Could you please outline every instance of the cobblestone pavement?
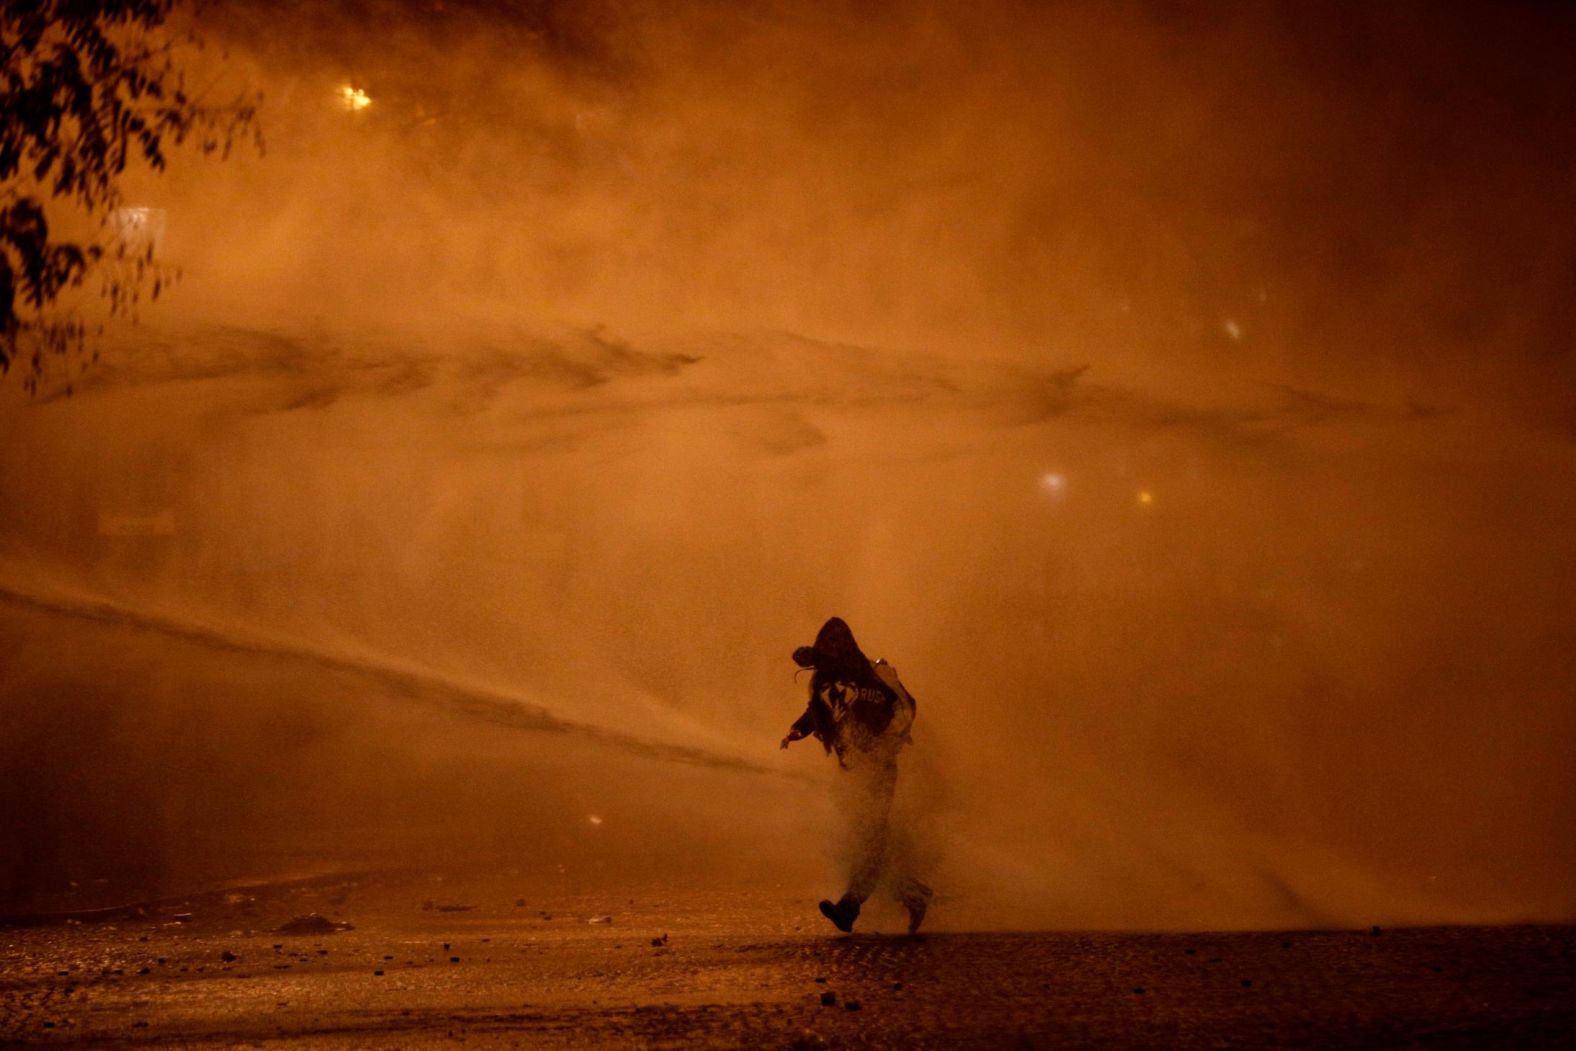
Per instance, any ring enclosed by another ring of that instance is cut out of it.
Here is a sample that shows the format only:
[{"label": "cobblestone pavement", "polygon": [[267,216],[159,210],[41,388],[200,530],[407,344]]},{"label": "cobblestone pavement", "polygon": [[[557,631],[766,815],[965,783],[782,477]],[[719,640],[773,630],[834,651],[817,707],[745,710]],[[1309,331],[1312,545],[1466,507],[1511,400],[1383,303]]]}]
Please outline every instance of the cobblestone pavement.
[{"label": "cobblestone pavement", "polygon": [[[213,895],[147,908],[143,916],[0,930],[0,1040],[8,1043],[194,1046],[410,1047],[457,1041],[509,1046],[760,1047],[1483,1047],[1567,1047],[1576,1035],[1576,928],[1541,926],[1317,932],[1185,934],[959,932],[945,929],[946,903],[938,907],[937,930],[915,938],[879,930],[900,930],[900,916],[876,914],[869,932],[840,936],[815,914],[814,903],[777,894],[516,896],[506,883],[437,884],[410,880]],[[293,916],[314,912],[357,925],[336,933],[282,934],[276,928]]]}]

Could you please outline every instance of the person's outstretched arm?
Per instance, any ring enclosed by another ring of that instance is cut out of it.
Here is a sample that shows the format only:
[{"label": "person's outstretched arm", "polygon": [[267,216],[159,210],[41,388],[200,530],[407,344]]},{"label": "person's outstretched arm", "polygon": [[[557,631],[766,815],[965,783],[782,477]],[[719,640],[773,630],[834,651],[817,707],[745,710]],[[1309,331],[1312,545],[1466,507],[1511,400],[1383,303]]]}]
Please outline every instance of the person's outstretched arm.
[{"label": "person's outstretched arm", "polygon": [[816,725],[814,708],[813,704],[806,708],[805,712],[793,723],[785,737],[781,741],[780,748],[787,749],[790,743],[801,739],[813,733]]}]

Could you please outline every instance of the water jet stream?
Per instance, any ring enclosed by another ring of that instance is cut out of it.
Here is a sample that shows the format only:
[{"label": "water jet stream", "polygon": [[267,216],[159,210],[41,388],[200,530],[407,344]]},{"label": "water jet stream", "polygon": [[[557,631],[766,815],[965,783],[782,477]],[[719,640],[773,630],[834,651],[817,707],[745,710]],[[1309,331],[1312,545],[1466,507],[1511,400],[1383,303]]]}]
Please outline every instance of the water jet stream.
[{"label": "water jet stream", "polygon": [[529,733],[572,734],[648,759],[791,778],[803,776],[715,750],[653,739],[594,724],[565,719],[541,705],[497,687],[464,682],[418,666],[402,665],[377,656],[334,653],[291,639],[255,633],[238,627],[206,624],[133,608],[98,596],[60,592],[48,594],[0,583],[0,602],[57,615],[122,627],[175,639],[215,651],[254,655],[314,665],[328,671],[347,672],[373,681],[393,694],[426,703],[463,717]]}]

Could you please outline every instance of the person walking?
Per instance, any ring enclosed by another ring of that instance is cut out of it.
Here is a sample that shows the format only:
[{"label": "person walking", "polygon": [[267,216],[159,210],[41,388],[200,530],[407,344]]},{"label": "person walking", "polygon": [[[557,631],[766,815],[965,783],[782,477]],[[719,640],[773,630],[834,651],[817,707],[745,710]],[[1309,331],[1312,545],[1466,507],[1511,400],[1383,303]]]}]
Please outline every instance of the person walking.
[{"label": "person walking", "polygon": [[917,705],[890,664],[865,657],[844,620],[833,616],[822,625],[813,645],[797,647],[792,656],[798,668],[812,670],[807,707],[782,740],[781,749],[808,736],[816,738],[828,754],[836,754],[840,769],[835,791],[839,809],[845,817],[847,888],[838,901],[822,900],[819,909],[839,930],[850,933],[865,901],[884,883],[907,910],[910,933],[917,931],[925,917],[933,891],[913,873],[914,854],[907,828],[893,826],[892,811],[899,751],[909,743]]}]

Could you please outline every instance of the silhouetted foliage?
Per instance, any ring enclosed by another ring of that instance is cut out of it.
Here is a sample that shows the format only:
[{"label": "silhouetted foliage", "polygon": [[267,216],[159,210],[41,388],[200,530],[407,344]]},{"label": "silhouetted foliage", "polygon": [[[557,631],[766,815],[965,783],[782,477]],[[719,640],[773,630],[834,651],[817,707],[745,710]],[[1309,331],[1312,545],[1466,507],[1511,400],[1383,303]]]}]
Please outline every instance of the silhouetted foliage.
[{"label": "silhouetted foliage", "polygon": [[[177,60],[182,49],[203,47],[196,35],[172,31],[169,19],[179,0],[0,0],[0,373],[25,360],[27,389],[34,392],[50,358],[85,350],[88,326],[78,313],[59,308],[60,295],[97,273],[111,315],[131,313],[149,284],[152,298],[177,274],[155,261],[151,239],[127,238],[113,221],[121,204],[119,181],[129,162],[141,159],[157,172],[165,169],[167,145],[195,144],[206,154],[226,154],[241,136],[263,147],[256,117],[260,96],[250,94],[225,105],[211,107],[189,93]],[[96,223],[97,235],[64,239],[51,229],[51,204],[81,213]]]}]

